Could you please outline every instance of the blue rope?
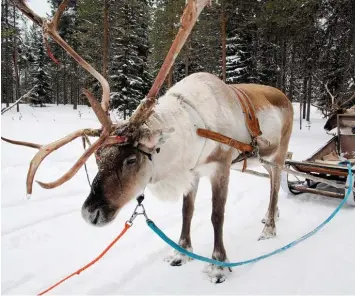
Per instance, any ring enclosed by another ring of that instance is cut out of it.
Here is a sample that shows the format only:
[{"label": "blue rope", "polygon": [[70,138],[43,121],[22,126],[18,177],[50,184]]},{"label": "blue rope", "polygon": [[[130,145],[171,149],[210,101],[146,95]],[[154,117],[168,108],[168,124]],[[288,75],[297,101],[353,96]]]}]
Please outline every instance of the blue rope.
[{"label": "blue rope", "polygon": [[223,262],[215,260],[195,254],[183,248],[166,236],[155,224],[151,219],[147,219],[147,225],[162,239],[172,247],[181,253],[191,258],[206,262],[211,263],[218,266],[229,267],[234,267],[256,262],[282,252],[296,245],[317,233],[321,229],[332,220],[334,216],[338,213],[341,208],[346,202],[351,193],[352,189],[352,182],[353,184],[351,166],[347,161],[349,180],[349,185],[345,196],[343,200],[334,211],[326,220],[313,230],[299,238],[284,246],[274,251],[249,260],[232,263],[227,262]]}]

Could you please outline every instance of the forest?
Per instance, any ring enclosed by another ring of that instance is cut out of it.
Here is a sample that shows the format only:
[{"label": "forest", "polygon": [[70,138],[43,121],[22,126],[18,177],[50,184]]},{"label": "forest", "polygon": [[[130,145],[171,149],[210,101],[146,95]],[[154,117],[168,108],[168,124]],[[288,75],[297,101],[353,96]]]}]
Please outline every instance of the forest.
[{"label": "forest", "polygon": [[[219,0],[206,7],[168,76],[161,93],[175,83],[192,73],[202,71],[213,73],[228,83],[259,83],[274,86],[284,91],[291,101],[300,103],[302,117],[309,121],[310,105],[316,106],[326,115],[337,107],[347,105],[355,92],[355,0]],[[62,37],[85,59],[107,78],[111,87],[110,106],[125,118],[130,115],[139,103],[147,94],[180,25],[180,18],[186,0],[72,0],[62,18],[59,29]],[[22,102],[38,106],[49,104],[72,104],[75,110],[78,104],[88,104],[81,88],[88,88],[100,98],[100,88],[98,83],[57,45],[50,40],[44,45],[41,28],[35,26],[15,8],[10,0],[1,0],[1,92],[2,100],[7,106],[24,95]],[[52,9],[47,18],[52,16],[61,0],[49,0]]]}]

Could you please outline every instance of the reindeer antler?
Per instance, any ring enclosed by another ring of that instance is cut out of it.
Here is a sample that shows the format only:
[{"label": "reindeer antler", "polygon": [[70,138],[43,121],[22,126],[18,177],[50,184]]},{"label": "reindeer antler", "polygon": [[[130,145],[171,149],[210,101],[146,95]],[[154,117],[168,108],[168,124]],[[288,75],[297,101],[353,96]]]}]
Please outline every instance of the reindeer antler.
[{"label": "reindeer antler", "polygon": [[[17,141],[10,140],[2,137],[2,140],[13,144],[25,146],[39,149],[39,150],[32,160],[28,171],[26,184],[27,186],[27,194],[32,194],[32,186],[35,174],[39,166],[44,159],[50,154],[54,151],[58,149],[77,138],[84,135],[96,136],[100,136],[100,130],[83,129],[74,132],[70,134],[65,137],[54,142],[46,145],[41,145],[33,143]],[[73,168],[68,172],[64,175],[70,174],[71,175],[70,179],[74,175]],[[76,165],[77,170],[79,169],[77,163],[74,166]],[[98,141],[94,145],[102,138],[101,136]],[[82,156],[80,159],[84,158]]]},{"label": "reindeer antler", "polygon": [[[59,6],[52,20],[48,22],[39,16],[31,9],[27,5],[24,0],[12,0],[15,6],[34,22],[43,28],[45,35],[48,35],[57,43],[86,70],[100,82],[103,92],[101,106],[91,93],[86,90],[84,92],[88,99],[98,119],[102,125],[103,129],[84,129],[76,131],[55,142],[45,145],[40,145],[33,143],[19,141],[15,141],[4,138],[1,139],[10,143],[40,149],[31,162],[27,177],[27,193],[32,194],[32,186],[35,174],[40,164],[49,154],[77,138],[85,135],[89,136],[100,137],[79,159],[69,171],[56,181],[51,183],[46,183],[38,182],[43,188],[53,188],[58,186],[71,179],[90,156],[108,139],[112,129],[115,127],[112,123],[110,119],[106,114],[108,110],[110,90],[109,85],[105,78],[99,73],[77,53],[58,35],[58,24],[63,13],[69,1],[70,0],[63,0]],[[116,138],[109,139],[110,143],[115,142],[119,143],[123,139]]]}]

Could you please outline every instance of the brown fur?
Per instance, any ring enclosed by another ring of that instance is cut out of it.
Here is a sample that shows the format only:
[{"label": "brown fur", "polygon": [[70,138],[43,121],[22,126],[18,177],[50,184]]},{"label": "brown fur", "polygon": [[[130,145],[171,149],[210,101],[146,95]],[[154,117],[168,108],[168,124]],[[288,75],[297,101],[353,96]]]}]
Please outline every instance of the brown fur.
[{"label": "brown fur", "polygon": [[236,86],[244,91],[252,101],[254,107],[256,112],[264,109],[271,105],[280,108],[285,108],[285,109],[289,108],[291,104],[287,97],[279,90],[273,87],[268,86],[264,85],[252,84],[237,84]]}]

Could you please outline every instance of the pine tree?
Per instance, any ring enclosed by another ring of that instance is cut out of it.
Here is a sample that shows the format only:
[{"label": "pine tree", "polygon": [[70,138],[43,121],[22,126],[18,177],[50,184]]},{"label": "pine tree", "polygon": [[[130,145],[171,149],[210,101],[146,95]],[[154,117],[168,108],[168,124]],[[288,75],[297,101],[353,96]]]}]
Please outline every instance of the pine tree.
[{"label": "pine tree", "polygon": [[[101,73],[103,57],[103,43],[104,33],[103,21],[104,11],[103,13],[104,6],[101,0],[79,0],[76,9],[75,27],[76,27],[73,37],[74,41],[76,44],[75,49],[76,47],[78,53],[99,72]],[[77,69],[80,85],[90,90],[95,95],[98,100],[101,100],[102,91],[99,82],[90,74],[79,66],[78,65]],[[85,100],[88,105],[88,103],[85,97],[81,94],[80,98]]]},{"label": "pine tree", "polygon": [[[221,75],[221,54],[220,10],[221,6],[217,3],[213,3],[212,7],[205,8],[194,27],[189,37],[177,58],[171,72],[168,77],[168,87],[189,75],[196,72],[203,71],[209,72],[217,75]],[[153,24],[150,38],[152,46],[152,54],[150,58],[150,67],[155,75],[160,68],[177,33],[180,26],[180,18],[186,3],[182,0],[175,1],[169,0],[160,0],[156,2],[157,6],[153,15]],[[163,94],[164,87],[161,92]]]},{"label": "pine tree", "polygon": [[259,74],[257,72],[257,61],[256,57],[257,43],[257,39],[256,12],[259,7],[259,3],[257,2],[250,3],[249,1],[234,1],[229,2],[226,6],[227,24],[227,46],[226,69],[227,82],[232,83],[242,83],[260,82]]},{"label": "pine tree", "polygon": [[220,11],[221,7],[218,3],[214,3],[213,6],[205,8],[201,14],[181,52],[175,67],[174,77],[176,82],[189,75],[196,72],[209,72],[218,76],[221,76],[221,63],[222,51],[221,44]]},{"label": "pine tree", "polygon": [[44,106],[45,103],[51,102],[51,89],[49,71],[49,63],[50,61],[44,48],[43,41],[42,32],[35,26],[37,25],[32,25],[31,30],[31,41],[32,55],[31,59],[33,59],[31,66],[31,74],[33,81],[34,88],[29,98],[31,105],[37,105]]},{"label": "pine tree", "polygon": [[31,83],[32,78],[30,74],[31,67],[31,63],[33,62],[32,46],[31,42],[31,36],[29,30],[24,30],[21,40],[23,41],[20,43],[19,52],[19,56],[18,61],[20,70],[21,86],[21,93],[26,93],[34,86]]},{"label": "pine tree", "polygon": [[[152,74],[156,76],[163,63],[166,56],[179,28],[181,15],[185,4],[185,0],[158,0],[156,3],[156,7],[152,19],[152,23],[153,23],[150,36],[150,42],[152,46],[152,53],[149,60],[149,64]],[[188,40],[177,58],[167,78],[166,85],[164,85],[159,93],[164,93],[167,87],[169,87],[180,78],[174,76],[182,75],[185,73],[184,60],[183,55],[187,47],[187,55],[189,52],[189,48],[192,46]]]},{"label": "pine tree", "polygon": [[[216,3],[205,8],[175,63],[161,92],[187,75],[199,71],[206,71],[222,77],[222,15],[224,15],[227,40],[227,83],[255,82],[275,86],[284,91],[290,99],[300,102],[305,106],[311,104],[328,108],[333,107],[330,92],[335,98],[335,104],[339,105],[349,98],[355,89],[355,0],[261,0],[257,1],[229,0]],[[157,74],[179,28],[181,14],[186,4],[184,0],[124,0],[120,1],[106,0],[109,4],[109,41],[108,78],[112,89],[111,106],[127,116],[147,93],[153,77]],[[52,53],[60,61],[60,65],[54,64],[48,57],[42,43],[41,33],[36,34],[19,31],[18,17],[10,0],[2,0],[1,94],[3,102],[10,103],[21,93],[25,93],[36,84],[36,95],[42,98],[38,101],[49,100],[59,103],[76,103],[78,99],[85,98],[80,92],[81,87],[89,88],[100,100],[101,88],[98,82],[75,62],[56,44],[49,39]],[[103,24],[104,8],[103,2],[98,0],[72,0],[65,12],[59,26],[60,35],[85,59],[99,71],[103,69],[104,28]],[[51,0],[54,12],[61,0]]]},{"label": "pine tree", "polygon": [[13,101],[14,97],[13,90],[13,84],[14,70],[12,60],[12,54],[14,49],[13,38],[16,34],[16,30],[12,24],[13,16],[12,14],[13,12],[12,6],[9,0],[2,0],[1,5],[1,69],[1,90],[2,101],[6,103],[9,107],[9,103]]},{"label": "pine tree", "polygon": [[335,104],[340,105],[348,99],[355,90],[355,1],[349,0],[336,1],[332,0],[330,1],[322,1],[320,17],[321,17],[322,39],[325,40],[323,50],[320,55],[317,74],[322,86],[319,96],[321,98],[319,105],[330,108],[332,104],[330,95],[325,86],[326,85],[329,91],[335,98]]},{"label": "pine tree", "polygon": [[[53,61],[49,62],[52,86],[51,86],[54,91],[53,97],[57,104],[61,103],[65,104],[74,102],[74,109],[78,98],[78,88],[81,81],[81,77],[84,75],[78,75],[78,69],[77,64],[59,45],[54,42],[50,42],[50,50],[58,61],[58,65]],[[78,51],[78,18],[78,6],[80,1],[71,0],[61,17],[60,23],[58,28],[58,32],[63,39],[76,51]],[[51,15],[53,16],[59,5],[63,1],[57,0],[50,0],[51,8]]]},{"label": "pine tree", "polygon": [[111,89],[111,107],[123,113],[124,118],[133,111],[148,92],[151,82],[151,78],[148,72],[148,65],[147,61],[149,52],[148,33],[148,24],[149,18],[147,0],[127,0],[119,3],[115,2],[110,4],[109,15],[110,20],[111,36],[109,78]]}]

